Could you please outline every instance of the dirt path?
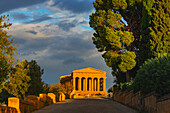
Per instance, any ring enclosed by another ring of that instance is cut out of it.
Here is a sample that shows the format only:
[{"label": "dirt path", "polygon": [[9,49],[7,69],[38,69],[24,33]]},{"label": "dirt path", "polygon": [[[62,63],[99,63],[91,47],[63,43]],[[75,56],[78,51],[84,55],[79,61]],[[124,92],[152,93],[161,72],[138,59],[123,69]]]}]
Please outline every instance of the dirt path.
[{"label": "dirt path", "polygon": [[66,100],[62,102],[58,102],[54,104],[48,106],[44,108],[34,112],[32,113],[137,113],[136,111],[123,105],[118,103],[111,100],[100,98],[94,98],[90,99],[72,99]]}]

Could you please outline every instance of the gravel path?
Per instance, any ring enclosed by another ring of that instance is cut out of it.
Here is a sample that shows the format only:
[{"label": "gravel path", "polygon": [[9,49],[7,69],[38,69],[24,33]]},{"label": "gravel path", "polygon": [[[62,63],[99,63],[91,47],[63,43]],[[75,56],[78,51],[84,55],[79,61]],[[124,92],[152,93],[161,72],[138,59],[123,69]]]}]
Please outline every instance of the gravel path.
[{"label": "gravel path", "polygon": [[32,113],[137,113],[136,111],[130,108],[116,102],[111,100],[100,98],[89,98],[87,99],[69,99],[62,102],[58,102],[54,104],[47,106],[44,108],[34,112]]}]

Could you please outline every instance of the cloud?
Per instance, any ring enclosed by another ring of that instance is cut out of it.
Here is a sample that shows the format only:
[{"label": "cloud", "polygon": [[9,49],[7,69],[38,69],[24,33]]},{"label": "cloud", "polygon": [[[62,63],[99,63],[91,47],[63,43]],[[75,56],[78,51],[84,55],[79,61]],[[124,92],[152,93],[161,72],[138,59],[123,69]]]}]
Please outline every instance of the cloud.
[{"label": "cloud", "polygon": [[14,41],[18,43],[17,44],[21,45],[26,43],[27,42],[26,39],[16,38],[15,36]]},{"label": "cloud", "polygon": [[35,31],[24,31],[35,35],[38,33]]},{"label": "cloud", "polygon": [[70,11],[74,13],[82,13],[89,12],[93,9],[92,2],[94,1],[90,0],[71,0],[73,1],[67,0],[63,0],[57,1],[59,0],[53,0],[53,5],[52,3],[51,7],[57,7],[61,9],[61,10],[65,10]]},{"label": "cloud", "polygon": [[0,5],[1,11],[0,9],[0,14],[14,9],[25,7],[37,4],[42,3],[48,0],[1,0]]},{"label": "cloud", "polygon": [[77,56],[72,56],[70,57],[62,62],[64,63],[62,64],[67,64],[65,65],[72,64],[77,64],[85,62],[84,61],[84,59]]},{"label": "cloud", "polygon": [[84,20],[85,21],[80,22],[80,24],[90,24],[88,22]]},{"label": "cloud", "polygon": [[[80,56],[80,58],[84,59],[84,56],[92,56],[87,53],[94,49],[94,46],[92,46],[92,42],[90,38],[92,33],[92,32],[87,31],[83,31],[80,33],[76,31],[65,32],[63,33],[60,31],[56,30],[52,31],[53,30],[53,26],[51,27],[52,26],[45,28],[47,27],[43,27],[48,25],[39,26],[39,24],[33,25],[25,24],[27,25],[14,24],[13,28],[11,28],[11,30],[10,34],[14,34],[13,31],[14,28],[15,30],[15,36],[16,38],[19,42],[19,50],[22,51],[23,56],[26,56],[27,58],[28,54],[32,55],[36,57],[38,56],[38,52],[40,52],[46,50],[48,51],[41,57],[47,59],[49,58],[55,60],[60,60],[69,59],[69,56]],[[44,32],[45,29],[47,35],[51,33],[52,33],[53,37],[43,38],[46,37],[43,32]],[[42,34],[42,36],[40,35],[39,37],[39,34]],[[34,30],[35,28],[36,30],[36,31]],[[21,27],[22,29],[19,28]],[[21,33],[22,31],[22,35]],[[33,53],[34,51],[34,55]]]},{"label": "cloud", "polygon": [[40,15],[42,16],[37,16],[36,18],[31,21],[25,22],[26,24],[35,23],[39,23],[47,20],[54,19],[54,18],[47,15]]},{"label": "cloud", "polygon": [[69,22],[65,20],[63,21],[61,21],[56,24],[60,27],[58,28],[60,28],[64,30],[65,31],[69,31],[69,30],[77,25],[77,21],[75,20],[71,22]]},{"label": "cloud", "polygon": [[24,20],[29,18],[29,16],[28,16],[23,13],[20,13],[14,12],[10,14],[12,17],[13,18],[16,20]]},{"label": "cloud", "polygon": [[[31,38],[27,40],[28,39],[30,35],[28,34],[29,33],[25,34],[25,39],[17,37],[15,38],[19,41],[18,52],[21,53],[20,59],[27,59],[29,62],[31,59],[35,59],[42,68],[46,70],[42,78],[47,83],[55,83],[59,82],[59,78],[60,76],[65,74],[69,74],[74,70],[79,68],[92,67],[103,70],[109,72],[108,70],[109,70],[104,61],[101,55],[98,53],[93,44],[91,38],[92,31],[90,31],[84,30],[86,31],[81,31],[81,33],[74,31],[65,32],[65,36],[56,36],[48,38]],[[24,27],[24,31],[29,31],[33,28],[35,28],[39,26],[36,30],[38,36],[39,32],[43,29],[47,29],[48,27],[49,32],[53,27],[54,26],[44,27],[48,24],[43,25],[43,27],[38,24],[33,25],[35,26],[23,25],[22,27]],[[109,78],[107,87],[111,87],[109,85],[110,83],[111,85],[113,80],[111,75],[109,75]],[[57,30],[53,32],[55,33],[53,34],[61,34],[63,33]],[[21,25],[17,27],[15,25],[14,28],[16,28],[21,27]],[[18,36],[22,37],[20,33]]]}]

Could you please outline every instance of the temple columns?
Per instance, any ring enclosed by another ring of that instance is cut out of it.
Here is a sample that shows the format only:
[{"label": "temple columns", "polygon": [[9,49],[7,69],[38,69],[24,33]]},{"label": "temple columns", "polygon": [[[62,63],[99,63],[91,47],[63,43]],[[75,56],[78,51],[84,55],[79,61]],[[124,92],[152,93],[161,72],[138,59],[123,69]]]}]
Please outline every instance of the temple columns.
[{"label": "temple columns", "polygon": [[97,91],[100,91],[100,78],[97,78],[97,82],[98,80],[97,85]]},{"label": "temple columns", "polygon": [[93,82],[94,78],[91,79],[92,82],[91,87],[92,85],[91,90],[91,91],[95,91],[94,90],[93,86],[94,88],[94,82],[93,84],[94,80]]},{"label": "temple columns", "polygon": [[[76,87],[78,87],[78,91],[83,91],[81,90],[86,91],[100,91],[100,86],[103,85],[103,90],[101,91],[105,91],[106,90],[106,86],[105,81],[106,78],[102,78],[103,79],[103,83],[101,84],[100,85],[100,80],[101,78],[89,78],[91,79],[79,77],[79,78],[77,81],[75,76],[73,79],[73,87],[74,89],[72,90],[76,90]],[[77,82],[79,83],[76,83]],[[76,86],[77,85],[79,86]]]},{"label": "temple columns", "polygon": [[85,91],[87,91],[88,83],[87,85],[88,78],[85,78]]},{"label": "temple columns", "polygon": [[92,84],[92,80],[90,78],[88,82],[89,84],[89,91],[91,91],[92,87],[91,82]]},{"label": "temple columns", "polygon": [[97,84],[97,80],[95,78],[94,81],[94,91],[98,90],[96,88]]},{"label": "temple columns", "polygon": [[81,80],[83,81],[83,91],[85,91],[85,88],[86,84],[85,83],[85,79]]},{"label": "temple columns", "polygon": [[81,91],[81,77],[79,77],[79,83],[78,81],[79,86],[78,84],[79,89],[78,87],[79,91]]},{"label": "temple columns", "polygon": [[107,78],[103,78],[103,91],[107,90],[106,89],[105,79]]}]

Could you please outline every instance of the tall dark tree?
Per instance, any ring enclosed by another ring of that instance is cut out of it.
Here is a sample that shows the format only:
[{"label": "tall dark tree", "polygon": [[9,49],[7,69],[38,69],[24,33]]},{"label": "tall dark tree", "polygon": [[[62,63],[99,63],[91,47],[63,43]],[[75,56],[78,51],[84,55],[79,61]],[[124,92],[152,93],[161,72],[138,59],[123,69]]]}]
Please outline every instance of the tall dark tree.
[{"label": "tall dark tree", "polygon": [[30,87],[28,88],[28,92],[25,94],[30,95],[38,95],[43,92],[43,87],[44,83],[42,82],[42,78],[41,78],[44,72],[43,68],[42,70],[41,68],[37,63],[35,60],[31,60],[29,63],[27,60],[27,65],[29,65],[29,69],[28,76],[30,76],[31,80],[29,81]]},{"label": "tall dark tree", "polygon": [[139,45],[140,52],[139,56],[140,62],[140,66],[145,61],[153,57],[157,57],[159,53],[160,54],[169,53],[170,49],[170,14],[169,16],[170,9],[169,0],[144,0],[143,3],[143,8],[142,27],[142,36],[140,42],[140,47]]},{"label": "tall dark tree", "polygon": [[8,16],[3,15],[5,16],[0,16],[0,93],[2,89],[4,84],[6,81],[8,75],[11,69],[11,67],[15,61],[14,55],[16,52],[16,43],[14,41],[14,37],[13,39],[11,35],[9,35],[7,31],[12,24],[10,23],[9,22]]},{"label": "tall dark tree", "polygon": [[148,15],[152,15],[151,14],[150,8],[151,9],[153,5],[153,1],[151,0],[143,0],[143,9],[142,13],[143,13],[142,17],[141,28],[141,37],[139,43],[140,41],[139,46],[139,50],[140,48],[139,55],[139,65],[142,65],[144,62],[145,61],[150,58],[149,57],[150,55],[148,54],[151,54],[150,48],[150,44],[149,33],[150,32],[149,28],[149,24],[151,20],[151,17]]},{"label": "tall dark tree", "polygon": [[151,10],[151,19],[150,28],[149,26],[150,31],[151,31],[149,35],[150,35],[150,42],[151,48],[150,46],[151,52],[151,57],[156,57],[159,53],[162,54],[170,52],[170,1],[168,0],[154,0],[154,4],[152,9]]},{"label": "tall dark tree", "polygon": [[93,4],[96,11],[90,15],[90,23],[89,21],[90,27],[91,27],[95,30],[94,37],[92,37],[94,43],[99,52],[104,52],[103,56],[107,65],[110,67],[112,67],[114,76],[117,76],[117,80],[119,76],[124,75],[122,72],[126,72],[126,81],[130,81],[130,77],[129,70],[136,69],[135,67],[138,62],[138,55],[136,58],[136,56],[138,49],[138,45],[141,33],[141,27],[140,27],[142,15],[142,0],[96,0]]}]

